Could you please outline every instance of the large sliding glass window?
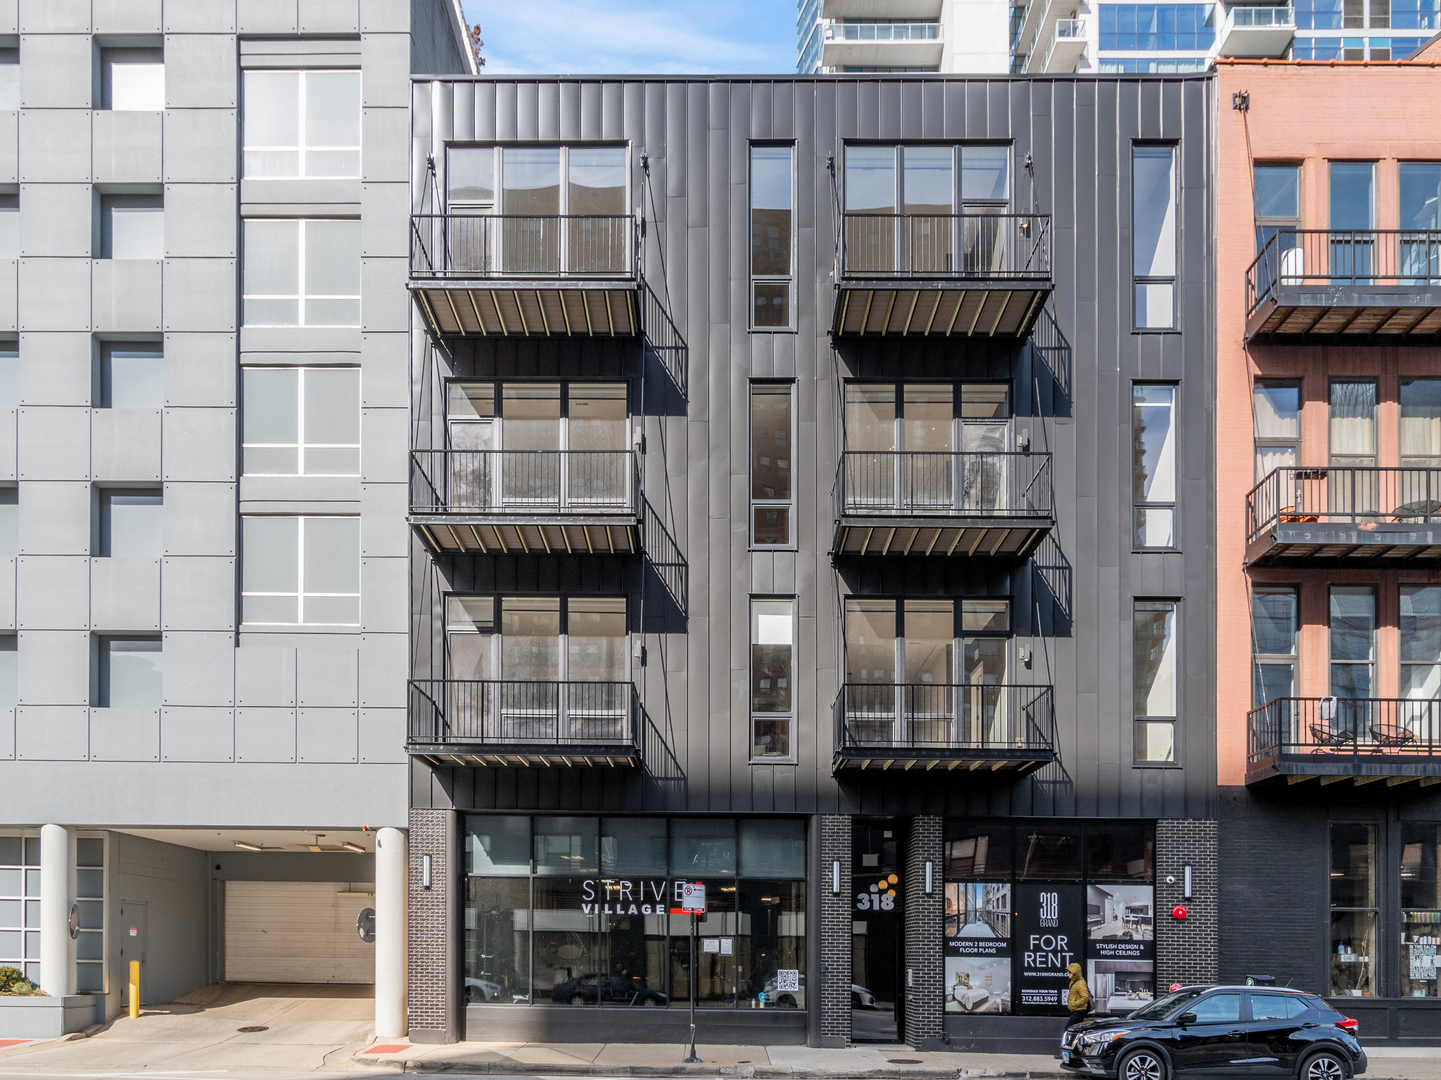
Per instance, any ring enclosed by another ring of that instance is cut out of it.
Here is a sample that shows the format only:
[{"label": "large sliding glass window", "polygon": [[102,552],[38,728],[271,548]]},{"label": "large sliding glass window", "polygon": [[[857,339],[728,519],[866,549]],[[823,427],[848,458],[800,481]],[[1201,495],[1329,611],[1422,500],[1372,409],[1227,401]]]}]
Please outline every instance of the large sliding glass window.
[{"label": "large sliding glass window", "polygon": [[1133,185],[1133,272],[1135,281],[1134,324],[1137,329],[1169,329],[1175,327],[1177,247],[1175,145],[1135,145],[1133,149],[1132,181]]},{"label": "large sliding glass window", "polygon": [[707,886],[707,913],[697,921],[696,990],[699,1007],[799,1008],[805,1005],[805,826],[801,819],[531,817],[472,815],[466,819],[465,999],[468,1004],[546,1004],[613,1007],[684,1005],[692,994],[690,916],[678,914],[680,882],[703,881]]},{"label": "large sliding glass window", "polygon": [[767,330],[783,330],[792,328],[794,240],[794,147],[790,145],[771,146],[757,145],[750,149],[750,217],[752,328]]},{"label": "large sliding glass window", "polygon": [[1179,655],[1177,617],[1178,603],[1170,600],[1135,600],[1133,607],[1133,703],[1135,722],[1134,760],[1138,763],[1155,764],[1173,764],[1177,762],[1176,731],[1179,713]]},{"label": "large sliding glass window", "polygon": [[1377,826],[1368,824],[1332,823],[1330,833],[1331,977],[1330,996],[1375,996],[1378,992],[1376,953],[1378,909],[1376,884]]}]

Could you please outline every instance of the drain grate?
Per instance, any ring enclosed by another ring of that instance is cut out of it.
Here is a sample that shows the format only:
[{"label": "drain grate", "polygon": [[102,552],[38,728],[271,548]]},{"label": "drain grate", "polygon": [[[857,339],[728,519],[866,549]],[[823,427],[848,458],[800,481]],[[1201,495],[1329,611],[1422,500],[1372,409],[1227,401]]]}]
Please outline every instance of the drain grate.
[{"label": "drain grate", "polygon": [[887,1059],[890,1064],[904,1065],[917,1064],[922,1064],[922,1059],[911,1059],[901,1058],[899,1059]]},{"label": "drain grate", "polygon": [[267,1031],[269,1030],[268,1026],[262,1025],[253,1025],[239,1028],[238,1033],[255,1033]]}]

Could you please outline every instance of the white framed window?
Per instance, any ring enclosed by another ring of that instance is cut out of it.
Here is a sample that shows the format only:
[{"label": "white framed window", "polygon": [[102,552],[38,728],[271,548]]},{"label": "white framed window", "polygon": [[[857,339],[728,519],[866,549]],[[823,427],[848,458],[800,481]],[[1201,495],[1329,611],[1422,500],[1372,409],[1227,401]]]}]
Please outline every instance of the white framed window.
[{"label": "white framed window", "polygon": [[360,368],[271,368],[249,367],[242,369],[242,468],[245,475],[284,476],[354,476],[360,473]]},{"label": "white framed window", "polygon": [[304,517],[251,515],[242,517],[242,622],[254,625],[358,625],[360,621],[360,521],[359,517],[325,516]]},{"label": "white framed window", "polygon": [[165,107],[165,71],[162,50],[145,48],[108,48],[102,50],[101,58],[102,78],[102,109],[116,111],[163,111]]},{"label": "white framed window", "polygon": [[361,126],[361,74],[358,70],[296,71],[243,71],[242,76],[242,123],[243,175],[250,178],[351,178],[360,176]]},{"label": "white framed window", "polygon": [[321,326],[348,327],[360,326],[360,221],[344,219],[246,219],[243,224],[243,326]]}]

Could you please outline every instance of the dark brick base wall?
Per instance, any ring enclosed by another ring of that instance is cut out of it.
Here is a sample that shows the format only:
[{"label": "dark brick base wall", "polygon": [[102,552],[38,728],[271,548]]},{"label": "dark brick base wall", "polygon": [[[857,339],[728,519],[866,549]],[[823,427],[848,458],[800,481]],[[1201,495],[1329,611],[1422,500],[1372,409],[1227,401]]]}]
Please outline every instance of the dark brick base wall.
[{"label": "dark brick base wall", "polygon": [[[849,1045],[851,1037],[852,929],[852,836],[851,817],[844,815],[825,815],[820,818],[820,909],[821,1003],[819,1045],[825,1047],[844,1047]],[[835,892],[834,868],[837,863],[840,869],[840,888]]]},{"label": "dark brick base wall", "polygon": [[[1159,820],[1156,826],[1156,987],[1158,994],[1174,983],[1213,983],[1219,981],[1219,859],[1217,822],[1205,820]],[[1185,866],[1192,868],[1192,897],[1185,898]],[[1187,909],[1186,917],[1178,921],[1171,912],[1179,905]]]},{"label": "dark brick base wall", "polygon": [[[454,1042],[462,1039],[459,966],[462,954],[458,936],[460,874],[456,861],[459,852],[457,815],[451,811],[412,808],[409,812],[409,934],[408,975],[410,1039],[419,1042]],[[430,855],[430,888],[423,886],[423,860]]]},{"label": "dark brick base wall", "polygon": [[[905,1043],[917,1050],[941,1049],[944,1045],[943,1016],[944,969],[943,944],[944,909],[942,821],[941,817],[924,816],[913,818],[906,854],[904,875],[905,933],[904,949],[905,969],[900,974],[905,1004],[904,1031]],[[925,892],[925,868],[928,861],[933,866],[932,893]]]}]

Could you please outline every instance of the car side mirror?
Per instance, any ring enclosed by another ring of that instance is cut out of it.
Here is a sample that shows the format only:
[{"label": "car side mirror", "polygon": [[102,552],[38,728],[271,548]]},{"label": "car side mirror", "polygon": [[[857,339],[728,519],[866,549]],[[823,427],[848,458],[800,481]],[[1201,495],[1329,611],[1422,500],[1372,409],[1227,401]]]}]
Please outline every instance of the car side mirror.
[{"label": "car side mirror", "polygon": [[1178,1023],[1183,1026],[1197,1023],[1197,1015],[1193,1012],[1182,1013],[1178,1018]]}]

